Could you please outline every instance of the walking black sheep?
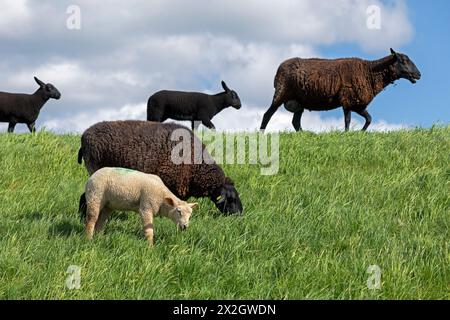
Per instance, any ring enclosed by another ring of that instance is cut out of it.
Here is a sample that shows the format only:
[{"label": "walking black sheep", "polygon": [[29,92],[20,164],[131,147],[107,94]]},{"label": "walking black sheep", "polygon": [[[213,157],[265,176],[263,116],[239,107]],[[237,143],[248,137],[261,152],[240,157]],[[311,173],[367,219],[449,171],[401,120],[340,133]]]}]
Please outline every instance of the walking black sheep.
[{"label": "walking black sheep", "polygon": [[376,61],[368,61],[356,58],[339,59],[335,60],[315,59],[304,59],[296,58],[285,61],[279,68],[275,80],[275,93],[272,104],[264,116],[260,130],[265,130],[271,118],[281,105],[285,104],[287,110],[294,113],[293,124],[297,131],[301,131],[301,118],[304,110],[323,111],[343,107],[345,116],[345,127],[347,132],[350,127],[352,110],[366,119],[363,131],[367,130],[371,123],[372,118],[366,109],[371,102],[382,90],[395,81],[404,78],[414,83],[421,78],[421,74],[413,62],[406,55],[398,53],[391,49],[391,55]]},{"label": "walking black sheep", "polygon": [[[182,200],[186,200],[190,197],[207,197],[211,199],[219,210],[226,214],[242,213],[243,207],[237,191],[232,180],[225,176],[224,172],[213,160],[202,144],[189,128],[173,123],[165,124],[143,121],[118,121],[98,123],[84,132],[81,139],[81,147],[78,157],[79,164],[84,159],[86,167],[90,175],[104,167],[121,167],[140,171],[145,173],[158,175],[173,193]],[[210,157],[205,160],[183,164],[175,164],[172,158],[172,152],[181,142],[175,140],[173,134],[176,130],[185,134],[190,137],[190,150],[193,160],[195,152],[200,152],[194,149],[194,138],[197,146],[202,146],[203,157]]]},{"label": "walking black sheep", "polygon": [[37,78],[33,77],[40,87],[34,94],[19,94],[0,92],[0,122],[9,122],[8,132],[10,133],[14,132],[15,124],[22,123],[27,125],[31,133],[35,130],[35,123],[43,106],[50,98],[58,100],[61,96],[60,92],[51,84],[46,84]]},{"label": "walking black sheep", "polygon": [[192,130],[196,129],[200,122],[209,129],[215,129],[214,125],[211,121],[213,117],[226,108],[233,107],[239,110],[241,106],[240,98],[236,92],[228,88],[225,82],[222,81],[222,85],[225,92],[214,95],[210,95],[202,93],[192,92],[166,91],[160,91],[149,98],[147,108],[147,121],[162,122],[168,119],[178,120],[183,121],[192,121]]}]

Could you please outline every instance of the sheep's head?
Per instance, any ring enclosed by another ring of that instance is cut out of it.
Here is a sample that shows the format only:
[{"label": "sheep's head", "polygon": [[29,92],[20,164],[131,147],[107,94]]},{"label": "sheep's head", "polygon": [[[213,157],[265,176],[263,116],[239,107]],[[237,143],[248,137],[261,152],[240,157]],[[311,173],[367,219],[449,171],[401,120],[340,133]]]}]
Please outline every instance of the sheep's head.
[{"label": "sheep's head", "polygon": [[410,59],[407,55],[395,52],[392,48],[391,53],[394,58],[394,62],[392,66],[393,69],[398,78],[408,79],[410,82],[414,84],[421,79],[421,74],[416,66]]},{"label": "sheep's head", "polygon": [[238,193],[235,187],[233,182],[230,178],[226,178],[224,185],[218,190],[212,194],[211,199],[215,204],[220,211],[225,214],[243,214],[243,206]]},{"label": "sheep's head", "polygon": [[36,82],[40,87],[46,99],[54,99],[59,100],[61,97],[61,93],[51,84],[50,83],[46,84],[40,80],[36,77],[34,77],[34,78]]},{"label": "sheep's head", "polygon": [[189,203],[169,197],[165,198],[165,203],[166,207],[164,211],[164,215],[171,219],[178,227],[182,232],[188,228],[189,224],[190,217],[193,211],[198,205],[197,203]]},{"label": "sheep's head", "polygon": [[242,106],[241,101],[237,93],[229,88],[223,80],[222,82],[222,86],[225,91],[226,97],[226,101],[227,105],[239,110],[241,107]]}]

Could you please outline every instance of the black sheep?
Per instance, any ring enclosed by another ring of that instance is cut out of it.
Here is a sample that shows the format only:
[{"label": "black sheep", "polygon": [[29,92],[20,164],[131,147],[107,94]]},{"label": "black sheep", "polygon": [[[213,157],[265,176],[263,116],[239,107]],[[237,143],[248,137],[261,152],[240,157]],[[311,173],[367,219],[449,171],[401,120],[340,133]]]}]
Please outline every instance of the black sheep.
[{"label": "black sheep", "polygon": [[345,127],[347,132],[350,128],[351,112],[355,112],[365,118],[366,122],[363,129],[365,132],[373,120],[367,110],[368,106],[380,92],[395,81],[403,78],[415,83],[421,78],[421,74],[413,62],[405,54],[398,53],[391,49],[391,55],[375,61],[368,61],[356,58],[330,60],[322,59],[305,59],[295,58],[285,61],[279,68],[275,80],[275,93],[271,107],[265,114],[260,128],[264,131],[271,118],[281,105],[285,104],[286,109],[294,113],[293,124],[297,131],[301,130],[301,118],[304,110],[323,111],[343,107],[345,116]]},{"label": "black sheep", "polygon": [[34,76],[35,80],[39,86],[39,89],[33,94],[20,94],[0,92],[0,122],[9,122],[8,132],[10,133],[14,132],[15,124],[22,123],[27,125],[31,133],[35,130],[35,123],[43,106],[50,98],[58,100],[61,96],[60,92],[51,84],[46,84]]},{"label": "black sheep", "polygon": [[[181,199],[186,200],[190,197],[209,197],[220,211],[226,214],[242,213],[243,207],[237,191],[231,179],[225,176],[224,172],[213,160],[202,144],[188,128],[173,123],[165,124],[142,121],[116,121],[98,123],[84,132],[81,139],[81,146],[78,157],[79,164],[84,159],[86,167],[90,175],[104,167],[121,167],[140,171],[145,173],[158,175],[172,192]],[[172,154],[180,142],[175,140],[174,132],[185,134],[188,147],[192,148],[186,152],[190,152],[193,161],[196,153],[200,152],[203,156],[201,161],[177,164],[173,162]],[[194,145],[202,146],[201,150],[195,150]]]},{"label": "black sheep", "polygon": [[233,107],[239,110],[241,107],[241,102],[237,93],[230,89],[222,80],[222,85],[225,92],[214,95],[210,95],[202,93],[194,92],[164,91],[157,92],[149,98],[147,108],[147,121],[162,122],[169,119],[192,122],[192,130],[196,129],[200,122],[210,129],[215,129],[214,125],[211,121],[213,117],[226,108]]}]

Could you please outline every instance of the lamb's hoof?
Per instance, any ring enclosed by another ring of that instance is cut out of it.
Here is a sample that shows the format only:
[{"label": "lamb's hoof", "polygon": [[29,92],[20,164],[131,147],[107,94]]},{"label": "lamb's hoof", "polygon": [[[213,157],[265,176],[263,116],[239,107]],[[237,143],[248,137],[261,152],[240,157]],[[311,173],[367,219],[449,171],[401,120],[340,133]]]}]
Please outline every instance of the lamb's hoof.
[{"label": "lamb's hoof", "polygon": [[154,245],[154,243],[153,238],[147,238],[147,241],[150,248],[151,246],[151,249]]}]

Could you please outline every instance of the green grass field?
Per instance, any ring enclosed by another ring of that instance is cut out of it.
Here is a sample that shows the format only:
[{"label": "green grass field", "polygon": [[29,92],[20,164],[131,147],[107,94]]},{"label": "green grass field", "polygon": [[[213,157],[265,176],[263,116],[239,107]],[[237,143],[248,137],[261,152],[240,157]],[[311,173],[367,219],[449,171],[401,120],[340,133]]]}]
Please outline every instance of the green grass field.
[{"label": "green grass field", "polygon": [[[235,180],[245,207],[244,217],[225,217],[220,215],[209,200],[200,200],[200,208],[193,214],[190,230],[181,234],[169,220],[157,219],[155,223],[155,246],[150,249],[144,240],[138,215],[133,213],[117,213],[109,223],[104,234],[97,236],[92,242],[86,241],[78,214],[78,200],[87,178],[86,170],[76,162],[79,136],[59,136],[48,133],[17,135],[0,134],[0,299],[450,299],[450,127],[387,133],[373,133],[283,134],[280,139],[280,173],[274,176],[261,176],[259,166],[224,166],[225,172]],[[81,289],[69,290],[65,285],[69,265],[81,266]],[[368,267],[377,264],[382,270],[382,287],[378,290],[367,288]]]}]

